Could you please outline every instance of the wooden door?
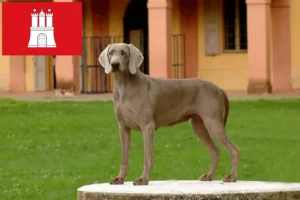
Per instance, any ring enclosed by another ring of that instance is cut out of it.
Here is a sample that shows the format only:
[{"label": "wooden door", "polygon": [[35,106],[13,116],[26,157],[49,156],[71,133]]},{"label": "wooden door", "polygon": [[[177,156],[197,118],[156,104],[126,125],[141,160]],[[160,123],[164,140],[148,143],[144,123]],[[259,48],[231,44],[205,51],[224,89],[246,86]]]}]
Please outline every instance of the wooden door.
[{"label": "wooden door", "polygon": [[38,37],[38,47],[46,47],[46,41],[47,39],[45,34],[39,34]]}]

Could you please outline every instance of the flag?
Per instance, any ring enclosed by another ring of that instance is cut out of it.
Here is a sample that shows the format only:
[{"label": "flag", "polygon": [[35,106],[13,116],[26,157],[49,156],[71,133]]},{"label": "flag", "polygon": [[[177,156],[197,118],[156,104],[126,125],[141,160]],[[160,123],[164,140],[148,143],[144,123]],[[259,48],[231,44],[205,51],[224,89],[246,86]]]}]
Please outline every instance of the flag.
[{"label": "flag", "polygon": [[82,55],[82,2],[2,2],[2,55]]}]

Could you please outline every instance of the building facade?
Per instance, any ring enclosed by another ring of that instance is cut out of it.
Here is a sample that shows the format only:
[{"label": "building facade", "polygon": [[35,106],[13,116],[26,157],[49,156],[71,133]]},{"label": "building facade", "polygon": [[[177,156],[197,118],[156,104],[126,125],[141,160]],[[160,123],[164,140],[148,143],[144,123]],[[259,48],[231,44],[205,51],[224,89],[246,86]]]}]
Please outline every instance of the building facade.
[{"label": "building facade", "polygon": [[[300,89],[300,55],[300,42],[298,38],[300,34],[300,6],[300,0],[83,0],[83,53],[82,57],[74,56],[0,56],[0,91],[11,91],[15,92],[51,90],[55,88],[68,88],[72,87],[78,92],[109,92],[113,86],[113,75],[105,75],[97,59],[101,52],[108,44],[116,42],[130,42],[139,48],[144,54],[145,62],[141,68],[143,72],[154,77],[181,78],[199,77],[210,80],[229,91],[248,91],[248,93],[260,93],[283,92],[295,89]],[[57,1],[69,1],[67,0],[53,0]]]}]

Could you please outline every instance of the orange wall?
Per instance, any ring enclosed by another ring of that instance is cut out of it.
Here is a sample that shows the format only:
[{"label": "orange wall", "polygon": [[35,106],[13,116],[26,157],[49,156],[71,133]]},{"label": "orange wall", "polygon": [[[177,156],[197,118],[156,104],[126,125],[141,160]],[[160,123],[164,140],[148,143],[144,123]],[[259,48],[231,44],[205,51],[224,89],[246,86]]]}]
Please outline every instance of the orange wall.
[{"label": "orange wall", "polygon": [[299,57],[300,51],[300,42],[299,38],[300,34],[300,11],[299,13],[300,7],[300,1],[298,0],[290,0],[291,4],[291,55],[291,74],[292,84],[292,88],[296,89],[300,89],[300,55]]},{"label": "orange wall", "polygon": [[110,0],[109,3],[109,35],[114,36],[123,36],[123,19],[125,12],[126,9],[129,2],[129,0],[122,0],[124,1],[116,0]]},{"label": "orange wall", "polygon": [[198,1],[192,0],[180,0],[179,3],[180,17],[181,27],[180,25],[181,33],[185,35],[185,64],[186,78],[194,78],[198,77],[198,41],[199,37],[198,32]]},{"label": "orange wall", "polygon": [[180,28],[181,21],[180,20],[180,13],[179,0],[173,0],[172,17],[172,33],[175,34],[179,34],[181,33]]},{"label": "orange wall", "polygon": [[91,5],[92,7],[91,2],[91,0],[82,0],[83,4],[84,12],[83,10],[84,15],[83,19],[84,27],[84,35],[87,36],[92,36],[93,34],[93,23],[92,16]]},{"label": "orange wall", "polygon": [[223,52],[223,30],[222,5],[220,5],[220,30],[221,46],[221,54],[216,56],[205,56],[205,51],[204,20],[204,10],[203,6],[204,0],[198,0],[198,33],[199,37],[198,44],[199,54],[198,64],[199,68],[198,71],[199,77],[210,80],[227,90],[247,90],[248,82],[248,62],[247,53],[227,53]]},{"label": "orange wall", "polygon": [[105,0],[91,0],[92,21],[93,27],[93,36],[107,36],[109,33],[109,1]]}]

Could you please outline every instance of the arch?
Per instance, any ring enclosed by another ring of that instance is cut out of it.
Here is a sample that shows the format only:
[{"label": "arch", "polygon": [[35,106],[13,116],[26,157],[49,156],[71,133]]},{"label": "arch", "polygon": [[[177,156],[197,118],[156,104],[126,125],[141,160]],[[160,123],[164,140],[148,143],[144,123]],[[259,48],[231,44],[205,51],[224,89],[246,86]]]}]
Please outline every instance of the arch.
[{"label": "arch", "polygon": [[144,61],[141,67],[140,68],[145,74],[149,74],[148,43],[148,17],[147,0],[130,0],[128,5],[125,11],[125,14],[123,20],[124,30],[124,42],[127,43],[131,43],[141,50],[144,56]]},{"label": "arch", "polygon": [[42,48],[48,47],[47,46],[47,38],[46,34],[42,33],[40,33],[37,37],[37,47]]}]

